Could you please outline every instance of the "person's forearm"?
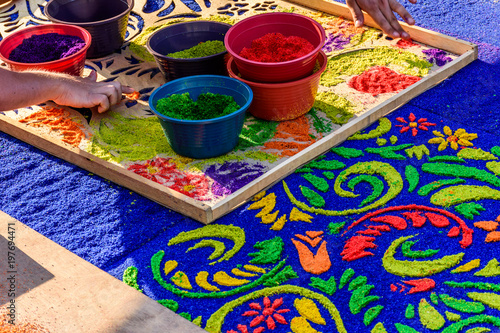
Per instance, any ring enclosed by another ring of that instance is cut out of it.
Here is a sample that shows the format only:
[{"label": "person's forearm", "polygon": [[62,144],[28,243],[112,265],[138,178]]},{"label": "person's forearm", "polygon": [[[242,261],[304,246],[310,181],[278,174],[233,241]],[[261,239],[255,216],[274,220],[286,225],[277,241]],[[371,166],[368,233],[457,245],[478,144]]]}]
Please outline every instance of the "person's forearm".
[{"label": "person's forearm", "polygon": [[0,68],[0,111],[10,110],[26,106],[38,104],[52,99],[57,94],[56,90],[58,85],[55,74],[39,72],[14,72]]}]

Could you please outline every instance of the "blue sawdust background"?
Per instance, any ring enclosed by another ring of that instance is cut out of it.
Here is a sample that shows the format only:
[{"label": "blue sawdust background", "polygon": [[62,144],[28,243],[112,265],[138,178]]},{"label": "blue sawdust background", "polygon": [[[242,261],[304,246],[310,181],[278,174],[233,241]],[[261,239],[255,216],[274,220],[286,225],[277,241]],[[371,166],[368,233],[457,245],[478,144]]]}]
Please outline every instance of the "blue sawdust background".
[{"label": "blue sawdust background", "polygon": [[[172,248],[167,245],[169,240],[180,232],[201,227],[198,223],[159,205],[137,194],[32,147],[4,133],[0,133],[0,209],[90,262],[120,279],[126,267],[135,266],[139,269],[139,284],[146,294],[155,299],[174,298],[152,279],[149,260],[159,250],[166,250],[166,258],[177,260],[187,273],[190,266],[194,275],[199,270],[190,253],[184,254],[187,247]],[[442,131],[442,126],[447,125],[454,130],[462,126],[470,133],[479,133],[473,144],[485,150],[500,145],[498,137],[500,126],[500,89],[498,85],[500,77],[500,3],[496,1],[424,1],[406,6],[420,26],[479,44],[479,59],[440,84],[419,96],[389,116],[394,126],[396,117],[408,118],[409,112],[437,123],[436,129]],[[389,285],[402,279],[387,273],[381,266],[381,258],[385,250],[395,238],[416,233],[415,229],[410,227],[406,231],[390,232],[376,241],[375,256],[348,263],[339,260],[345,238],[333,235],[325,236],[334,267],[321,278],[334,276],[337,281],[348,266],[355,270],[357,276],[363,274],[374,287],[370,294],[384,297],[368,306],[381,304],[387,307],[375,321],[384,321],[389,332],[396,332],[391,323],[400,322],[424,332],[417,319],[412,321],[404,319],[404,310],[409,303],[416,306],[422,297],[429,299],[427,294],[404,295],[390,292]],[[326,230],[330,222],[351,221],[361,215],[348,218],[316,216],[311,224],[300,222],[288,222],[281,232],[272,231],[253,216],[259,211],[249,211],[246,204],[215,223],[237,225],[248,231],[245,246],[230,262],[207,266],[209,250],[196,252],[200,264],[210,272],[227,271],[251,259],[245,254],[257,251],[252,248],[255,242],[280,236],[286,244],[283,256],[299,275],[299,279],[291,279],[290,283],[307,287],[311,275],[301,270],[291,238],[308,230]],[[466,251],[465,261],[480,258],[484,264],[495,255],[491,253],[493,247],[484,244],[485,232],[475,229],[474,244],[466,250],[461,249],[457,239],[450,239],[434,227],[427,226],[418,231],[420,240],[415,249],[440,248],[439,256]],[[347,304],[351,293],[344,288],[335,293],[334,302],[342,315],[349,332],[369,331],[362,323],[362,314],[352,315]],[[204,320],[227,300],[213,301],[205,309],[199,302],[186,299],[180,302],[179,312],[188,312],[195,316],[202,315]],[[462,295],[463,291],[445,287],[442,282],[448,279],[460,280],[472,279],[470,274],[452,275],[448,272],[437,278],[436,292]],[[417,145],[425,143],[433,134],[420,131],[415,140],[410,139],[409,133],[401,134],[394,127],[386,138],[393,134],[400,138],[398,144],[410,142]],[[388,205],[416,203],[429,205],[429,198],[407,193],[407,183],[402,194]],[[292,206],[279,183],[267,192],[276,192],[279,212],[290,214]],[[485,201],[483,205],[487,209],[476,220],[494,220],[500,213],[497,201]],[[285,178],[295,196],[303,201],[298,186],[307,184],[299,173]],[[238,322],[243,322],[240,314],[249,308],[242,306],[230,314],[223,329],[235,329]],[[372,154],[366,154],[358,161],[381,160],[394,165],[401,174],[406,162],[383,160]],[[287,295],[283,306],[292,309],[294,297]],[[331,153],[327,153],[325,158],[346,161]],[[362,148],[358,142],[351,141],[344,146]],[[425,144],[431,149],[431,156],[437,154],[436,145]],[[340,208],[353,207],[351,202],[338,204]],[[484,162],[468,162],[468,166],[478,164],[484,170]],[[332,191],[323,197],[337,200]],[[443,178],[426,175],[425,181]],[[376,148],[373,140],[363,145]],[[486,313],[494,315],[496,311],[489,309]],[[424,163],[413,158],[411,163]]]}]

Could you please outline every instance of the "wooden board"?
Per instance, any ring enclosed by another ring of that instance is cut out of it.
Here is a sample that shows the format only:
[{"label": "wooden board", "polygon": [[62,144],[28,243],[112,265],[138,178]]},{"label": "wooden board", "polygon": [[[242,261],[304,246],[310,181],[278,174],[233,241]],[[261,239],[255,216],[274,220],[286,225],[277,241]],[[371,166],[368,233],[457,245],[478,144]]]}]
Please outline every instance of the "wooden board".
[{"label": "wooden board", "polygon": [[[206,332],[204,330],[166,308],[133,288],[118,280],[55,243],[6,214],[0,211],[0,239],[1,253],[6,255],[0,262],[0,314],[13,314],[2,319],[12,320],[17,325],[37,324],[43,328],[35,332],[56,332],[60,333],[71,332],[128,332],[132,333],[147,332]],[[10,278],[16,287],[11,287],[5,283]],[[7,250],[12,258],[7,261]],[[13,246],[12,250],[7,247]],[[10,267],[11,263],[15,268]]]},{"label": "wooden board", "polygon": [[[282,179],[299,167],[358,132],[448,77],[477,58],[477,46],[473,44],[420,28],[403,25],[414,40],[420,43],[422,48],[436,48],[447,51],[454,59],[441,67],[433,66],[428,74],[405,90],[371,99],[367,105],[359,108],[350,120],[340,126],[332,123],[332,129],[306,148],[290,157],[279,157],[276,162],[264,161],[266,170],[261,176],[229,194],[207,199],[193,198],[129,171],[126,166],[134,162],[115,162],[109,152],[110,160],[86,151],[85,143],[75,147],[62,142],[52,131],[42,131],[18,122],[23,116],[28,115],[42,107],[37,107],[0,113],[0,130],[78,166],[135,191],[169,208],[206,224],[216,220],[250,199],[256,194]],[[179,5],[164,18],[159,18],[162,8],[148,16],[143,11],[145,0],[137,1],[133,13],[139,13],[144,16],[143,21],[138,23],[137,14],[131,16],[131,25],[136,28],[142,25],[142,32],[130,31],[129,39],[121,53],[93,61],[87,60],[87,65],[97,70],[101,79],[116,79],[141,91],[149,91],[165,82],[161,75],[152,75],[157,71],[155,63],[138,57],[137,45],[147,37],[147,27],[160,24],[186,14]],[[238,19],[264,11],[283,8],[289,10],[293,7],[299,12],[319,19],[325,13],[343,17],[351,17],[346,6],[335,2],[295,0],[290,2],[270,1],[265,4],[249,1],[240,4],[249,6]],[[203,8],[200,13],[194,12],[197,16],[210,18],[214,15],[226,15],[230,10],[234,13],[243,8],[230,5],[223,1],[215,1],[210,8]],[[139,101],[131,107],[122,105],[114,111],[124,117],[142,115],[147,111],[147,100]],[[85,125],[85,129],[94,135],[100,128],[113,120],[113,116],[92,113],[92,121]],[[382,46],[388,43],[396,44],[379,37],[375,42],[361,43],[346,50],[353,51]],[[225,162],[210,161],[187,161],[186,171],[194,165],[210,165],[217,169]],[[29,15],[17,22],[21,27],[28,20],[40,19],[41,13],[26,10],[24,15]],[[251,166],[259,164],[249,159],[243,153],[237,152],[230,158],[248,160]],[[66,108],[72,118],[77,118],[84,122],[82,114],[70,108]],[[171,156],[177,165],[186,161],[178,156]],[[371,19],[367,18],[367,25],[376,26]],[[317,13],[302,6],[306,6],[321,11]],[[334,57],[339,55],[341,51],[330,54]],[[263,147],[252,147],[256,152]],[[325,87],[320,86],[320,91],[327,91]],[[160,155],[164,157],[171,158],[169,154]],[[209,179],[212,185],[215,180]],[[202,175],[204,170],[200,168]]]}]

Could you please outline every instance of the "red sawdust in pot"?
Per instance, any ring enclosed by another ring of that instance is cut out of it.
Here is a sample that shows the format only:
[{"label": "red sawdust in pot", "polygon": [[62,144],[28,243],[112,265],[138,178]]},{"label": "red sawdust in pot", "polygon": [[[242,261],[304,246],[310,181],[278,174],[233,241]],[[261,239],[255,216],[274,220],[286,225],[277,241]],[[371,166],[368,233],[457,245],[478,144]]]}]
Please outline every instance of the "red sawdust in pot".
[{"label": "red sawdust in pot", "polygon": [[380,66],[375,66],[362,74],[354,77],[349,80],[348,85],[352,88],[358,91],[372,94],[374,96],[384,93],[396,92],[404,89],[420,80],[421,78],[414,76],[400,74],[386,67]]},{"label": "red sawdust in pot", "polygon": [[283,62],[293,60],[309,54],[314,50],[314,46],[310,42],[303,38],[296,36],[289,36],[287,37],[280,33],[269,33],[259,38],[253,40],[250,48],[243,48],[239,54],[240,56],[249,60],[260,62]]}]

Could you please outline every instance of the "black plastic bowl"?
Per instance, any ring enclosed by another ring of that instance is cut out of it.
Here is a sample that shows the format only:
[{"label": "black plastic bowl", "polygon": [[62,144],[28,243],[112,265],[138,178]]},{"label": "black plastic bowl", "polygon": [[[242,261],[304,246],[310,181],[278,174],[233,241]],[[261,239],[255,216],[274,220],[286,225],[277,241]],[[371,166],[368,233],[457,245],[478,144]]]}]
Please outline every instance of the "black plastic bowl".
[{"label": "black plastic bowl", "polygon": [[76,25],[85,29],[91,34],[92,42],[90,47],[87,52],[87,58],[97,58],[106,56],[121,48],[126,33],[129,15],[134,5],[134,0],[50,0],[45,8],[45,14],[52,22],[59,23]]},{"label": "black plastic bowl", "polygon": [[150,36],[147,43],[147,49],[154,57],[159,68],[167,80],[173,80],[179,78],[196,75],[223,75],[227,76],[226,59],[228,55],[227,51],[204,57],[196,58],[183,59],[168,57],[165,55],[167,54],[188,49],[200,43],[213,40],[224,41],[225,34],[232,26],[225,23],[210,21],[190,21],[176,24],[159,29]]}]

